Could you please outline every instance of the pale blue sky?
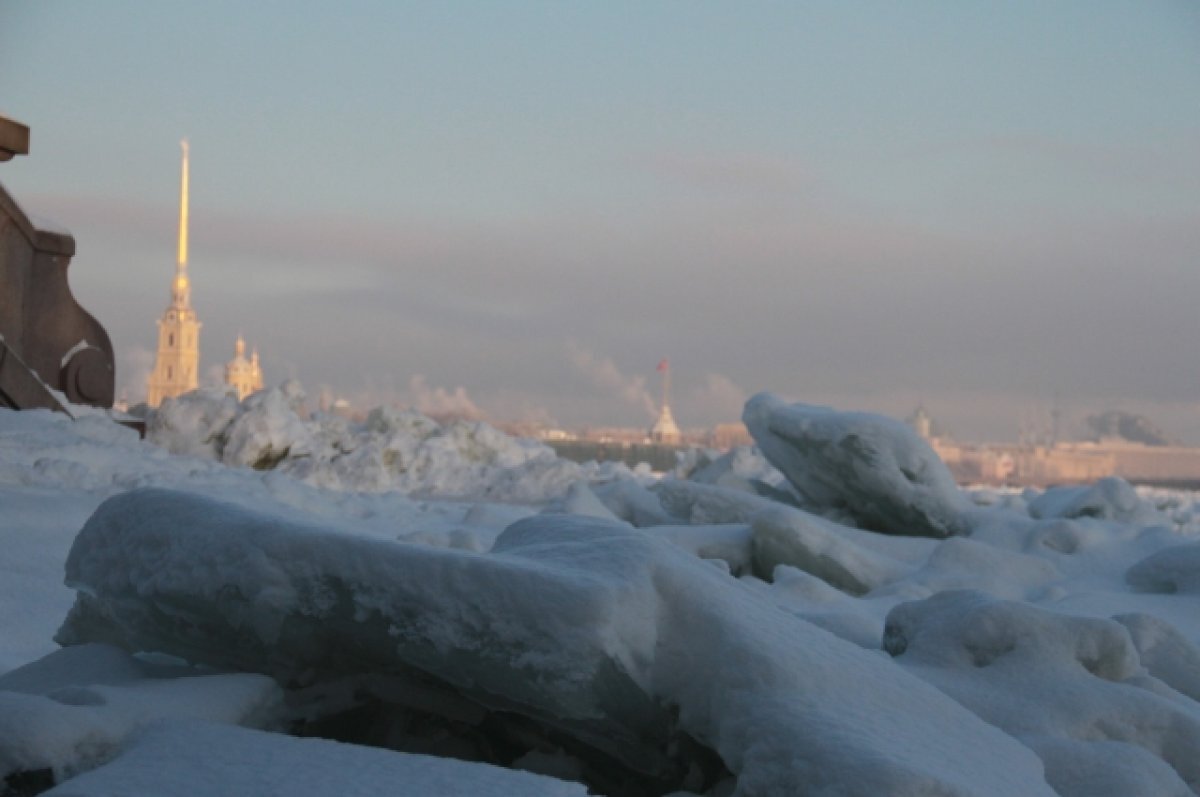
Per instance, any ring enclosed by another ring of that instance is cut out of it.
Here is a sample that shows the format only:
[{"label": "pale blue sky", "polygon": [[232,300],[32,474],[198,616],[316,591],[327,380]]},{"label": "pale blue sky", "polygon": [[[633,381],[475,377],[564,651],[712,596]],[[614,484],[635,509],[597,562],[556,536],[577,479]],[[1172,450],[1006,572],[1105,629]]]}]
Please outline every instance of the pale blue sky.
[{"label": "pale blue sky", "polygon": [[674,363],[675,413],[686,426],[736,418],[740,396],[766,387],[798,399],[904,414],[920,400],[961,436],[1013,436],[1020,421],[1043,418],[1055,392],[1073,417],[1110,405],[1145,411],[1177,436],[1200,443],[1200,313],[1200,5],[1190,2],[405,3],[77,2],[0,0],[0,112],[32,126],[32,156],[0,166],[0,180],[30,209],[73,230],[80,246],[71,281],[82,302],[107,324],[120,351],[118,381],[136,398],[173,268],[179,137],[192,141],[192,270],[206,366],[224,362],[239,328],[260,347],[271,379],[295,374],[312,390],[325,383],[343,394],[410,397],[414,374],[434,388],[460,387],[495,417],[544,413],[566,424],[646,422],[639,386],[663,355]]}]

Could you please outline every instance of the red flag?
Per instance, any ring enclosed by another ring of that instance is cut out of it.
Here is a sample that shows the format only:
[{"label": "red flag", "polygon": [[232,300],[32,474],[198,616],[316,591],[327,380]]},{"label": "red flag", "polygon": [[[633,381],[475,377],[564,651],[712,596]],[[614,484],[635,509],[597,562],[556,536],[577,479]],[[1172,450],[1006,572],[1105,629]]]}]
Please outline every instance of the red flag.
[{"label": "red flag", "polygon": [[657,367],[657,372],[666,372],[669,367],[667,358],[663,358],[659,363]]}]

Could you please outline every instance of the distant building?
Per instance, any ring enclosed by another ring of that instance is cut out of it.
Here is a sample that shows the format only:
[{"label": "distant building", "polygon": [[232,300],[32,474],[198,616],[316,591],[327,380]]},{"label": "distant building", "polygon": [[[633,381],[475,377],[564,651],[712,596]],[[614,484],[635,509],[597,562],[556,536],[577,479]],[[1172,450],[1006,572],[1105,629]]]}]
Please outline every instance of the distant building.
[{"label": "distant building", "polygon": [[147,383],[147,404],[155,408],[166,398],[174,397],[197,388],[198,384],[200,323],[190,303],[190,284],[187,268],[188,178],[188,146],[186,140],[182,142],[182,172],[178,256],[176,273],[172,284],[171,301],[163,316],[158,322],[159,331],[156,361]]},{"label": "distant building", "polygon": [[754,440],[742,422],[719,424],[713,427],[707,436],[706,444],[711,447],[723,450],[727,450],[739,446],[749,446],[754,445]]},{"label": "distant building", "polygon": [[225,383],[233,388],[239,401],[243,400],[246,396],[263,389],[263,379],[257,350],[252,351],[251,357],[247,359],[245,355],[245,342],[240,334],[235,343],[235,357],[225,365]]},{"label": "distant building", "polygon": [[669,404],[670,374],[668,359],[663,358],[656,369],[662,376],[662,388],[663,394],[661,410],[658,418],[649,431],[648,435],[651,442],[667,445],[677,445],[681,443],[682,435],[680,430],[673,417]]},{"label": "distant building", "polygon": [[918,406],[915,411],[906,419],[906,423],[916,431],[918,435],[927,440],[934,438],[933,429],[933,420],[922,404]]},{"label": "distant building", "polygon": [[681,432],[673,417],[669,404],[663,403],[659,417],[651,428],[649,434],[651,441],[666,445],[677,445],[681,442],[682,436]]}]

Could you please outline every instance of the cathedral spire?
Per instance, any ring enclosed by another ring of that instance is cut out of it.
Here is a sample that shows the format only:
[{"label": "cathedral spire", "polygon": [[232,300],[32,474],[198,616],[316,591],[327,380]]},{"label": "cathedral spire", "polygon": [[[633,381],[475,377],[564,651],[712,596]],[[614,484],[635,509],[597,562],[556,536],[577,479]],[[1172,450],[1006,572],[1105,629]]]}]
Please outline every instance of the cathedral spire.
[{"label": "cathedral spire", "polygon": [[181,140],[182,157],[179,232],[177,265],[172,294],[173,304],[181,308],[190,306],[190,283],[187,272],[188,236],[189,164],[188,160],[189,150],[187,138]]},{"label": "cathedral spire", "polygon": [[185,138],[181,143],[182,152],[179,236],[176,271],[171,288],[171,301],[159,323],[159,340],[155,365],[147,384],[147,403],[154,408],[166,399],[198,388],[199,348],[199,333],[201,325],[190,303],[190,283],[187,271],[188,201],[189,188],[188,143]]},{"label": "cathedral spire", "polygon": [[189,165],[188,161],[189,147],[187,139],[181,140],[182,156],[180,213],[178,259],[178,270],[186,272],[187,260],[188,214],[189,182]]}]

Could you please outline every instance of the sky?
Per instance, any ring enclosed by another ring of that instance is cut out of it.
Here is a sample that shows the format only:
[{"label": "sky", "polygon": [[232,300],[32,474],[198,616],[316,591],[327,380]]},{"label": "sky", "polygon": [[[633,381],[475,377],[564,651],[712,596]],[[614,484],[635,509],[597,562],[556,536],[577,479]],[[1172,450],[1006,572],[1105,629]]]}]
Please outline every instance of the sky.
[{"label": "sky", "polygon": [[494,420],[536,420],[561,425],[649,425],[660,390],[654,366],[670,359],[674,416],[687,428],[737,420],[746,397],[764,389],[801,401],[904,416],[923,403],[943,429],[963,439],[1005,439],[1046,424],[1056,403],[1069,431],[1106,407],[1144,413],[1181,442],[1200,442],[1200,3],[1085,0],[986,2],[478,2],[474,3],[0,0],[0,113],[31,126],[31,154],[0,165],[0,181],[28,211],[67,226],[78,242],[70,282],[79,302],[107,326],[117,350],[118,392],[141,399],[174,268],[181,137],[191,142],[191,297],[202,323],[202,369],[215,380],[240,331],[260,351],[268,382],[297,377],[313,395],[325,388],[364,406],[388,402],[477,410]]}]

